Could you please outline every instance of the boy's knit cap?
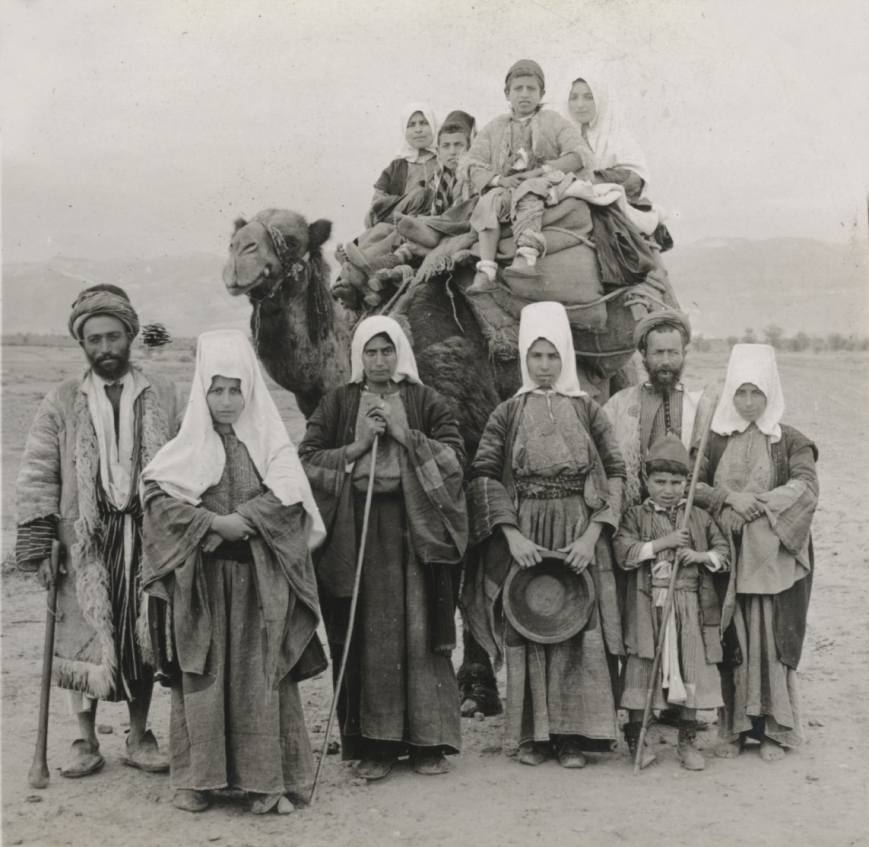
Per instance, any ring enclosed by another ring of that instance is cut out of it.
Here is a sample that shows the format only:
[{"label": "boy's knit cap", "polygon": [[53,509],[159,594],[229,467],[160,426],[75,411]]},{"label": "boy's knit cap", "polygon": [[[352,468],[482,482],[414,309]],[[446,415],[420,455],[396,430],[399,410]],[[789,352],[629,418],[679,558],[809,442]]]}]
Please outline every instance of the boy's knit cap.
[{"label": "boy's knit cap", "polygon": [[644,460],[647,463],[657,460],[666,460],[684,466],[686,470],[690,470],[690,460],[689,455],[680,438],[673,434],[669,434],[659,439],[651,445]]},{"label": "boy's knit cap", "polygon": [[545,79],[543,71],[539,64],[532,60],[528,59],[520,59],[510,68],[505,79],[505,83],[514,72],[521,69],[538,76],[545,88]]}]

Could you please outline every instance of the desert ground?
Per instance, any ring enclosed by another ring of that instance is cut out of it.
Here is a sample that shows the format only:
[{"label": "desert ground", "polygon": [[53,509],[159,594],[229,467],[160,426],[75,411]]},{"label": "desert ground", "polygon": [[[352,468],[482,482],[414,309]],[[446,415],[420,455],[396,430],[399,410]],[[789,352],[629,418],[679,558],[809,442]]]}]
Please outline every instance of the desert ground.
[{"label": "desert ground", "polygon": [[[448,776],[422,777],[403,764],[381,783],[362,784],[337,756],[327,760],[317,804],[287,817],[249,815],[244,798],[229,798],[197,816],[173,809],[168,776],[143,774],[120,764],[127,710],[123,704],[101,704],[97,721],[112,731],[100,736],[106,764],[100,773],[82,780],[65,780],[57,773],[77,729],[61,692],[52,695],[49,745],[50,787],[36,792],[26,782],[35,739],[45,610],[44,595],[32,576],[19,573],[10,559],[14,544],[14,484],[27,431],[42,397],[53,383],[78,373],[83,363],[76,348],[2,347],[2,556],[2,839],[4,845],[110,845],[126,847],[217,843],[227,845],[475,845],[718,845],[869,845],[869,803],[866,762],[869,757],[869,605],[866,495],[869,476],[869,355],[855,353],[781,354],[780,367],[789,408],[785,420],[818,441],[821,500],[814,527],[816,576],[800,679],[808,743],[778,764],[763,764],[754,745],[735,761],[712,758],[716,726],[699,736],[708,761],[705,772],[687,773],[675,757],[675,729],[653,728],[649,736],[660,763],[634,777],[623,746],[614,754],[592,755],[586,769],[566,772],[554,760],[538,768],[524,767],[502,753],[503,719],[463,720],[464,748]],[[317,751],[322,743],[331,693],[327,674],[302,684],[308,729]],[[194,368],[191,349],[158,351],[146,365],[188,386]],[[690,355],[685,381],[693,385],[722,381],[727,354],[695,353]],[[168,743],[169,695],[160,688],[153,699],[153,727],[162,744]],[[305,426],[289,393],[273,388],[292,437],[298,440]]]}]

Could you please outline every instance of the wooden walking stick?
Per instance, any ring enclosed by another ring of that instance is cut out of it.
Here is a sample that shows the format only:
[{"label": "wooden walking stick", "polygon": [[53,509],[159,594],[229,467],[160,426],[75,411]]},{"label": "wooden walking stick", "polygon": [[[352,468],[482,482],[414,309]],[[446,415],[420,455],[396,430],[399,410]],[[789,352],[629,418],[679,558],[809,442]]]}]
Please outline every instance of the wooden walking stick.
[{"label": "wooden walking stick", "polygon": [[376,436],[371,449],[371,466],[368,479],[362,530],[357,559],[356,569],[349,616],[349,620],[339,672],[335,683],[333,696],[323,744],[308,805],[313,805],[326,756],[330,737],[349,654],[359,593],[363,560],[365,550],[373,491],[375,470],[379,437]]},{"label": "wooden walking stick", "polygon": [[57,593],[59,569],[59,561],[61,546],[59,540],[53,540],[51,548],[50,560],[51,584],[47,591],[47,611],[45,631],[42,675],[36,747],[32,764],[28,776],[29,783],[34,788],[42,789],[47,787],[50,781],[50,775],[47,764],[47,741],[52,674]]},{"label": "wooden walking stick", "polygon": [[[646,695],[643,717],[635,758],[633,773],[638,774],[641,768],[645,740],[652,709],[652,703],[657,685],[657,676],[660,665],[664,641],[672,607],[676,582],[680,568],[680,562],[675,558],[673,565],[662,615],[655,651],[649,685]],[[704,455],[713,416],[718,399],[713,397],[713,401],[703,425],[702,434],[696,457],[685,509],[680,528],[687,530],[695,497],[701,463]]]}]

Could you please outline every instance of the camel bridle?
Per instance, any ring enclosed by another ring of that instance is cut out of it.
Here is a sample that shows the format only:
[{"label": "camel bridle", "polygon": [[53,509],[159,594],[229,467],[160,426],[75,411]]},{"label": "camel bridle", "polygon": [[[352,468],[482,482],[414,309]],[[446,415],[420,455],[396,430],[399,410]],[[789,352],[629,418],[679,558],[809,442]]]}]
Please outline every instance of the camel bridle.
[{"label": "camel bridle", "polygon": [[[262,221],[253,221],[263,226],[271,244],[281,264],[282,275],[276,277],[273,284],[267,293],[257,296],[260,286],[256,285],[249,291],[247,296],[253,304],[258,304],[274,297],[285,280],[289,279],[296,281],[308,276],[310,271],[309,261],[309,253],[305,253],[301,258],[295,258],[282,233],[276,228],[268,225]],[[268,279],[268,265],[263,274]]]}]

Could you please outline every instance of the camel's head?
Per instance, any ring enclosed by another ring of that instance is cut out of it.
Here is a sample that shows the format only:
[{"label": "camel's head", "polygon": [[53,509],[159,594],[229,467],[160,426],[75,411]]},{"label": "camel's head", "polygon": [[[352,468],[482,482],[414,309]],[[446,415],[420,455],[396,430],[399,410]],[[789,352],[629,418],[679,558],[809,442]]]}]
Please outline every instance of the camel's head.
[{"label": "camel's head", "polygon": [[230,294],[234,296],[256,292],[257,299],[268,296],[287,278],[301,278],[301,272],[310,261],[320,259],[322,246],[331,234],[331,221],[320,220],[308,225],[304,217],[292,211],[268,209],[258,214],[250,221],[240,218],[235,221],[235,229],[229,246],[229,258],[223,272],[223,279]]}]

